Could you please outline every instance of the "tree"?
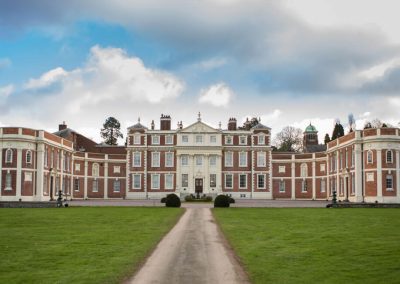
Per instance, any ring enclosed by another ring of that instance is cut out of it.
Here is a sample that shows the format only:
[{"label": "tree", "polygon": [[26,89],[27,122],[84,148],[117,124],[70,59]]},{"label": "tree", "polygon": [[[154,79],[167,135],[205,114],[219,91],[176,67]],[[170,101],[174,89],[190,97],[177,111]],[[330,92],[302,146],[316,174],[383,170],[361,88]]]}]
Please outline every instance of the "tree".
[{"label": "tree", "polygon": [[283,130],[277,134],[274,141],[276,145],[278,151],[291,152],[297,152],[303,149],[303,132],[301,129],[290,126],[286,126],[288,127],[283,128]]},{"label": "tree", "polygon": [[101,136],[104,140],[105,143],[109,145],[117,145],[117,142],[118,138],[123,138],[123,134],[120,131],[120,123],[117,119],[113,117],[108,117],[110,118],[107,118],[101,130]]},{"label": "tree", "polygon": [[324,143],[325,145],[329,143],[331,140],[328,133],[327,132],[324,139]]},{"label": "tree", "polygon": [[354,116],[351,112],[348,116],[349,132],[353,132],[354,131],[356,127],[355,123],[356,123]]},{"label": "tree", "polygon": [[332,140],[334,140],[340,137],[344,136],[344,129],[342,125],[341,125],[339,120],[337,120],[335,124],[331,139]]}]

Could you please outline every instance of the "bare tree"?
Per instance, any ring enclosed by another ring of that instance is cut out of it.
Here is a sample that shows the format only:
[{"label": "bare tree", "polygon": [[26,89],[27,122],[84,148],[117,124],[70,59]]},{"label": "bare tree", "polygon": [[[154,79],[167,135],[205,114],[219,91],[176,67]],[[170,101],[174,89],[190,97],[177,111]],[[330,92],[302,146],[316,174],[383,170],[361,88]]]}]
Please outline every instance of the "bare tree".
[{"label": "bare tree", "polygon": [[351,112],[348,116],[349,132],[353,132],[355,129],[356,124],[355,126],[355,124],[356,122],[353,114]]},{"label": "bare tree", "polygon": [[277,148],[277,151],[293,152],[297,152],[302,150],[303,146],[303,132],[301,129],[290,126],[286,126],[288,127],[283,128],[283,130],[277,134],[275,138],[274,143]]}]

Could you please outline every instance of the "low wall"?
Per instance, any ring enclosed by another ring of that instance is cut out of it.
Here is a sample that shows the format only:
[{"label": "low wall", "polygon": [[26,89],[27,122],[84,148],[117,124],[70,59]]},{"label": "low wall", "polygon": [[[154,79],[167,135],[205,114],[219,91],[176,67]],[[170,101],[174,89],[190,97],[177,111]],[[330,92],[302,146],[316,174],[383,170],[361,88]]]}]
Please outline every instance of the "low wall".
[{"label": "low wall", "polygon": [[50,202],[28,202],[10,201],[1,201],[0,204],[0,208],[55,208],[56,206],[56,201]]}]

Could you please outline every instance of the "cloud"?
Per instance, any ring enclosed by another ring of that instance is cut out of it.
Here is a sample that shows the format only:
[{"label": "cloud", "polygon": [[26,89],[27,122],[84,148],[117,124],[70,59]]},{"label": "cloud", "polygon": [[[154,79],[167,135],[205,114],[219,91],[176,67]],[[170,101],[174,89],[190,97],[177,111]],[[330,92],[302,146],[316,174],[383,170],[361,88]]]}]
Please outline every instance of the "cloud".
[{"label": "cloud", "polygon": [[228,62],[226,58],[222,58],[214,57],[216,58],[207,59],[195,64],[194,65],[195,68],[198,68],[206,71],[219,68],[227,64],[227,62]]},{"label": "cloud", "polygon": [[14,89],[14,86],[11,84],[3,87],[0,87],[0,105],[4,105],[9,96],[13,93]]},{"label": "cloud", "polygon": [[234,94],[232,90],[224,83],[219,83],[209,87],[206,89],[201,90],[199,99],[199,103],[206,104],[210,104],[216,107],[227,107],[230,101]]},{"label": "cloud", "polygon": [[68,76],[68,72],[66,72],[63,68],[59,67],[58,67],[43,74],[40,78],[36,79],[31,79],[26,83],[24,88],[28,90],[31,89],[38,89],[46,87],[56,82],[60,81],[67,76]]}]

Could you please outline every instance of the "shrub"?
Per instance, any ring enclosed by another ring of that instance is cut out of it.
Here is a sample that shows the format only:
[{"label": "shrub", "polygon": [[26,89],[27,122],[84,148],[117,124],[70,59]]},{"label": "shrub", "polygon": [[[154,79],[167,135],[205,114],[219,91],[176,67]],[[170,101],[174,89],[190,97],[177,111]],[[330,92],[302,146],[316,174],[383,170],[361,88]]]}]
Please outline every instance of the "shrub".
[{"label": "shrub", "polygon": [[211,202],[212,200],[212,196],[208,196],[204,199],[207,201]]},{"label": "shrub", "polygon": [[193,197],[191,195],[187,195],[186,197],[185,195],[185,201],[187,201],[188,202],[193,201]]},{"label": "shrub", "polygon": [[168,194],[166,198],[166,207],[179,207],[181,206],[181,202],[179,197],[175,194]]},{"label": "shrub", "polygon": [[161,203],[166,203],[166,197],[161,198],[161,202],[160,200]]},{"label": "shrub", "polygon": [[229,197],[229,202],[231,203],[235,203],[235,199],[231,197]]},{"label": "shrub", "polygon": [[230,197],[229,197],[225,195],[219,195],[215,198],[214,203],[214,207],[230,207]]}]

